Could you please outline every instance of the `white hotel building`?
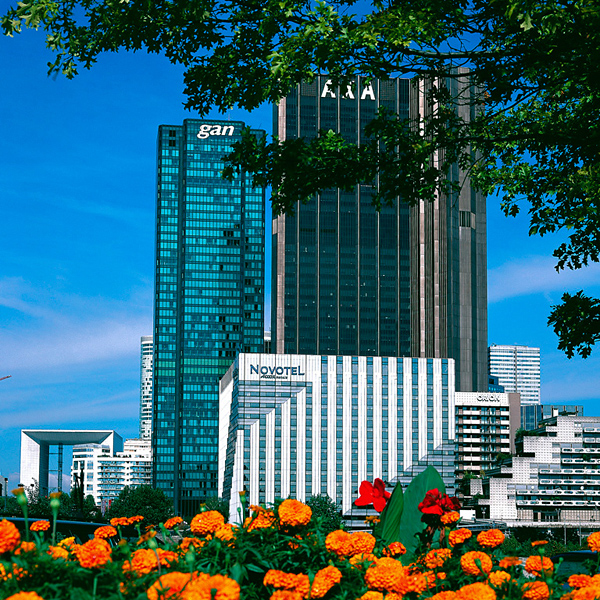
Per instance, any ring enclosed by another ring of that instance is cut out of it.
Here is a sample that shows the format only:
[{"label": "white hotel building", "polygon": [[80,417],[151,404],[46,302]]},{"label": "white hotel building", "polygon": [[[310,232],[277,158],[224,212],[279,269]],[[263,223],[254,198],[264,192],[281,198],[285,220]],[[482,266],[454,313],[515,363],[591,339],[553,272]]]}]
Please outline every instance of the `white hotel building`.
[{"label": "white hotel building", "polygon": [[229,499],[231,514],[236,514],[239,503],[238,491],[245,490],[251,504],[272,503],[276,497],[292,497],[302,500],[317,494],[326,494],[341,506],[345,515],[351,511],[361,481],[379,477],[390,484],[405,483],[428,465],[434,465],[444,478],[449,493],[453,493],[455,474],[455,454],[454,361],[450,359],[254,354],[240,354],[221,381],[220,392],[219,449],[219,496]]}]

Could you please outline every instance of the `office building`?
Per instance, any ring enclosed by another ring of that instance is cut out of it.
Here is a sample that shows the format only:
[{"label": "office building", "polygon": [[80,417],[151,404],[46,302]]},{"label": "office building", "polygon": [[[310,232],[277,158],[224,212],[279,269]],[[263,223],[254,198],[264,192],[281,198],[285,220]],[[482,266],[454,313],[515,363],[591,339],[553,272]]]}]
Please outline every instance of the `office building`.
[{"label": "office building", "polygon": [[517,345],[490,345],[489,350],[489,374],[498,378],[498,382],[506,392],[521,394],[521,428],[528,430],[536,428],[541,418],[540,401],[540,348]]},{"label": "office building", "polygon": [[467,473],[478,475],[491,469],[514,452],[514,437],[520,426],[520,399],[518,394],[499,393],[457,392],[455,396],[456,416],[456,452],[457,476],[462,477]]},{"label": "office building", "polygon": [[[400,200],[378,212],[373,207],[374,186],[361,185],[351,191],[328,189],[306,204],[297,204],[293,215],[280,215],[273,220],[272,332],[274,353],[453,358],[456,363],[456,384],[459,391],[487,390],[487,318],[486,211],[484,198],[465,183],[467,175],[456,167],[451,175],[463,184],[460,192],[443,193],[433,202],[422,201],[411,207]],[[275,107],[274,130],[281,140],[316,137],[318,130],[334,130],[353,144],[365,141],[365,127],[383,107],[403,118],[426,118],[424,96],[429,86],[399,79],[367,82],[359,77],[348,90],[335,89],[324,75],[302,83]],[[451,83],[452,91],[458,93],[456,81]]]},{"label": "office building", "polygon": [[190,119],[178,126],[164,125],[159,128],[158,146],[157,218],[154,330],[154,421],[153,428],[154,484],[172,498],[179,513],[188,516],[195,514],[206,497],[217,495],[217,463],[219,380],[226,372],[238,352],[263,352],[264,290],[264,191],[252,188],[249,177],[242,172],[231,183],[222,179],[223,157],[240,138],[243,123],[232,121],[202,121]]},{"label": "office building", "polygon": [[122,451],[114,451],[108,444],[87,444],[74,446],[71,472],[73,484],[76,476],[83,478],[84,496],[91,495],[103,512],[109,508],[112,501],[117,498],[125,487],[136,487],[152,484],[152,457],[151,444],[149,440],[129,439],[123,445]]},{"label": "office building", "polygon": [[555,416],[543,422],[538,429],[519,436],[516,442],[516,455],[488,474],[483,481],[484,499],[478,502],[485,508],[487,517],[516,525],[538,525],[556,522],[581,526],[591,525],[597,530],[600,519],[600,417],[564,416]]},{"label": "office building", "polygon": [[152,433],[152,420],[153,404],[152,400],[153,360],[153,340],[152,336],[141,336],[141,357],[140,380],[140,430],[139,437],[143,440],[150,440]]},{"label": "office building", "polygon": [[377,357],[252,354],[241,353],[221,381],[219,449],[219,495],[230,502],[230,514],[237,514],[239,491],[245,490],[250,504],[269,503],[290,496],[302,501],[312,495],[326,494],[340,506],[344,515],[351,512],[361,481],[380,477],[390,485],[398,483],[406,485],[430,464],[443,476],[449,494],[453,494],[455,478],[454,360],[448,359],[428,359]]}]

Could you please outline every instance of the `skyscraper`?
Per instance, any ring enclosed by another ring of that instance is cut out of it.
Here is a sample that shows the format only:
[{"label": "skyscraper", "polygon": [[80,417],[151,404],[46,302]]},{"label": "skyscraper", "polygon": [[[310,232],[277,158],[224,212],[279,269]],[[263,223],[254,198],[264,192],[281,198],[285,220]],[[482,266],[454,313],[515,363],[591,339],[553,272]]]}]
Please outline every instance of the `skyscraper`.
[{"label": "skyscraper", "polygon": [[506,392],[518,392],[521,396],[521,428],[528,430],[536,428],[542,417],[542,412],[540,404],[540,348],[515,345],[491,345],[489,349],[489,374],[498,377],[498,381]]},{"label": "skyscraper", "polygon": [[264,190],[252,189],[248,176],[241,174],[231,183],[222,179],[223,157],[239,137],[244,123],[229,121],[200,121],[191,119],[178,126],[163,125],[159,128],[158,145],[157,216],[154,343],[154,424],[153,428],[154,484],[174,499],[176,508],[185,515],[194,514],[203,498],[217,495],[219,378],[224,375],[238,352],[263,352],[264,288]]},{"label": "skyscraper", "polygon": [[[377,213],[372,206],[373,187],[359,185],[354,191],[326,190],[307,204],[297,204],[294,215],[282,215],[273,220],[273,285],[272,324],[273,348],[279,353],[455,358],[457,391],[487,390],[487,300],[485,199],[468,185],[467,175],[456,167],[451,175],[461,184],[461,191],[442,194],[433,202],[422,201],[412,207],[399,201]],[[426,85],[400,79],[367,83],[359,77],[348,91],[334,88],[324,75],[299,85],[275,108],[274,129],[280,139],[316,137],[318,130],[334,130],[353,143],[362,142],[365,127],[382,106],[404,119],[424,114]]]},{"label": "skyscraper", "polygon": [[153,336],[141,336],[141,357],[140,380],[140,428],[139,437],[143,440],[150,440],[152,435],[152,415],[153,411],[152,394],[152,389],[153,369],[152,365],[153,357]]}]

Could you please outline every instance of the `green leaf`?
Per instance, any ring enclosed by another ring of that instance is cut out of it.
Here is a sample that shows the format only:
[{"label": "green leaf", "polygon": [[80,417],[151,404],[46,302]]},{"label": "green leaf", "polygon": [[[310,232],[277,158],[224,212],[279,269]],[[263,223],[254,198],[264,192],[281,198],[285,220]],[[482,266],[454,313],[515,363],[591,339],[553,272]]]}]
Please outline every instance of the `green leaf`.
[{"label": "green leaf", "polygon": [[388,545],[393,542],[398,540],[401,519],[404,507],[404,498],[401,484],[399,482],[395,487],[389,500],[381,515],[380,522],[375,529],[375,533]]},{"label": "green leaf", "polygon": [[437,470],[433,467],[429,466],[427,469],[415,477],[407,488],[404,494],[404,508],[400,524],[398,541],[401,541],[407,549],[407,553],[404,558],[411,560],[419,541],[417,535],[425,529],[426,525],[421,520],[422,513],[419,511],[418,506],[423,500],[427,492],[432,489],[438,489],[442,494],[445,493],[445,486],[441,477]]}]

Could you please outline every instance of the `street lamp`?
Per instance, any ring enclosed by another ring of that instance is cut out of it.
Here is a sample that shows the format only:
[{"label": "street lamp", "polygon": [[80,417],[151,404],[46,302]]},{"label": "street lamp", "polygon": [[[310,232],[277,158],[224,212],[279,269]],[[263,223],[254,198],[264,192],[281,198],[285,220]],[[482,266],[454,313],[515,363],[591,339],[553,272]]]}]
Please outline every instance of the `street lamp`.
[{"label": "street lamp", "polygon": [[4,479],[4,493],[5,491],[4,498],[4,509],[6,512],[7,508],[7,495],[8,483],[8,479],[6,476]]}]

